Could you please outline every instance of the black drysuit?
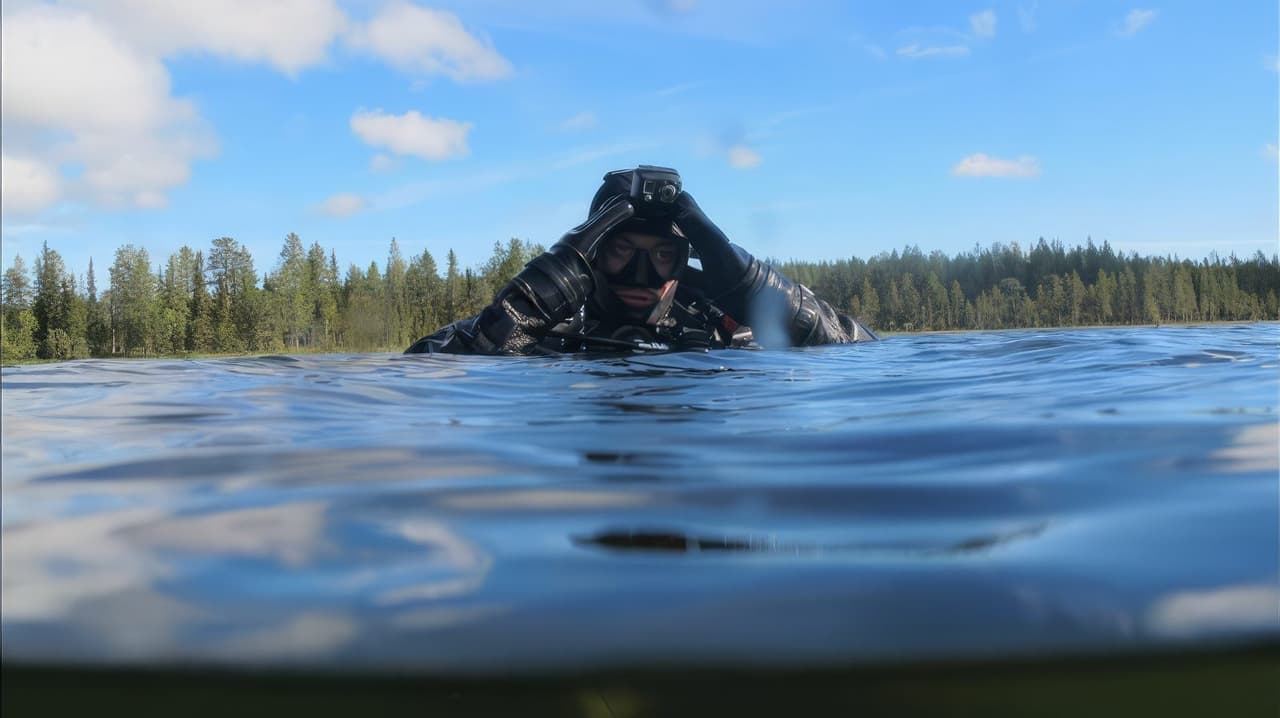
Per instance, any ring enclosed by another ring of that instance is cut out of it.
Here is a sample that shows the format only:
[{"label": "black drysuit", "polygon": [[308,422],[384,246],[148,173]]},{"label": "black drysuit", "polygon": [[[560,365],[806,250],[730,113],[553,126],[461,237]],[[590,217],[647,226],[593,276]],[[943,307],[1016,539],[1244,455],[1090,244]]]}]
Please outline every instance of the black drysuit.
[{"label": "black drysuit", "polygon": [[[688,242],[701,259],[702,270],[687,268],[681,274],[668,326],[661,331],[627,321],[602,272],[593,265],[598,244],[616,230],[625,230],[627,221],[655,221],[639,217],[625,190],[630,186],[630,171],[610,172],[593,200],[589,219],[529,263],[497,293],[492,303],[473,317],[454,322],[412,344],[406,353],[443,353],[524,355],[596,349],[620,350],[619,338],[643,338],[657,330],[659,341],[646,343],[648,348],[715,348],[742,344],[730,338],[741,325],[750,327],[756,340],[766,348],[874,341],[879,338],[868,328],[816,297],[812,292],[730,242],[686,192],[681,192],[659,221]],[[676,334],[676,342],[662,340],[663,334]]]}]

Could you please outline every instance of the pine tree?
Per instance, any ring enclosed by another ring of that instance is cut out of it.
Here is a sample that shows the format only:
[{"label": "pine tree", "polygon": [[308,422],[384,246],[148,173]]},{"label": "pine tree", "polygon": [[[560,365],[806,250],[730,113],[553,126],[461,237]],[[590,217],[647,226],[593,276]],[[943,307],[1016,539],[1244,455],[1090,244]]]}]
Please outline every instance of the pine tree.
[{"label": "pine tree", "polygon": [[872,326],[878,326],[880,323],[880,305],[878,293],[871,281],[870,277],[864,278],[860,298],[862,313],[861,319],[863,319]]},{"label": "pine tree", "polygon": [[407,266],[402,256],[396,239],[392,237],[384,272],[384,290],[382,298],[384,323],[387,334],[383,340],[384,345],[395,346],[405,345],[410,340],[407,315],[408,309],[408,294],[406,282]]},{"label": "pine tree", "polygon": [[461,279],[459,273],[459,264],[456,254],[453,249],[449,249],[447,256],[446,274],[444,281],[444,309],[446,322],[451,322],[463,317],[462,294]]},{"label": "pine tree", "polygon": [[270,282],[273,293],[270,303],[274,308],[274,318],[284,344],[296,348],[302,346],[312,322],[313,305],[308,293],[308,261],[300,237],[295,233],[290,233],[286,236],[275,272],[271,275]]},{"label": "pine tree", "polygon": [[950,287],[949,308],[949,323],[951,328],[960,328],[967,327],[965,312],[966,298],[962,290],[958,280],[953,280]]},{"label": "pine tree", "polygon": [[35,336],[38,323],[31,308],[33,299],[30,278],[24,261],[20,255],[15,255],[13,265],[3,274],[0,296],[0,357],[5,362],[25,361],[35,357],[37,346]]},{"label": "pine tree", "polygon": [[153,332],[156,322],[154,318],[156,286],[156,278],[151,273],[147,251],[128,244],[116,250],[115,261],[110,269],[111,283],[111,320],[114,350],[126,354],[139,350],[150,354],[156,343]]},{"label": "pine tree", "polygon": [[438,275],[437,265],[429,250],[424,250],[421,255],[413,259],[406,273],[407,298],[409,311],[409,337],[411,341],[437,329],[443,322],[441,316],[442,283]]},{"label": "pine tree", "polygon": [[61,355],[60,347],[65,347],[67,343],[65,335],[67,328],[70,306],[66,303],[62,285],[66,271],[61,255],[44,244],[35,264],[35,291],[32,309],[37,322],[35,337],[38,357],[48,359],[68,358]]},{"label": "pine tree", "polygon": [[193,352],[206,353],[216,351],[217,341],[216,320],[213,302],[208,291],[203,252],[197,249],[193,259],[191,285],[190,315],[191,319],[186,344],[186,349]]},{"label": "pine tree", "polygon": [[1082,313],[1086,296],[1086,288],[1078,273],[1073,269],[1068,280],[1064,284],[1067,291],[1071,326],[1080,326]]}]

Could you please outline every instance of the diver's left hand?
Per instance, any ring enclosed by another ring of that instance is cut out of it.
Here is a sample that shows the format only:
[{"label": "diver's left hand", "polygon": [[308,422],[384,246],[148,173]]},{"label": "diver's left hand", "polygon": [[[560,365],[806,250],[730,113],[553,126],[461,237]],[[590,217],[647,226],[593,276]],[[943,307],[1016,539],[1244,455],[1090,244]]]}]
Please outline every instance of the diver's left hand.
[{"label": "diver's left hand", "polygon": [[707,290],[713,294],[718,294],[729,290],[736,286],[747,272],[753,258],[748,252],[732,243],[720,228],[711,221],[689,193],[682,191],[675,201],[675,209],[672,219],[701,259],[703,282]]}]

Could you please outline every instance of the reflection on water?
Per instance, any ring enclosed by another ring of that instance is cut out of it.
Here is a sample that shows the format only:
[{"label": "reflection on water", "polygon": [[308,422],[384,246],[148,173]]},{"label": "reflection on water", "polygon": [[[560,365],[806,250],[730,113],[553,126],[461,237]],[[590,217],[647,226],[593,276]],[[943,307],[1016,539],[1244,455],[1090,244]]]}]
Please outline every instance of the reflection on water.
[{"label": "reflection on water", "polygon": [[661,551],[674,552],[733,551],[797,556],[803,553],[818,554],[844,552],[875,553],[955,554],[984,551],[1009,542],[1037,536],[1045,530],[1047,523],[1043,523],[1002,534],[977,536],[951,544],[933,545],[874,543],[830,544],[778,541],[776,536],[714,537],[687,535],[678,531],[648,530],[611,530],[584,537],[575,537],[574,542],[580,545],[623,551]]},{"label": "reflection on water", "polygon": [[721,352],[630,357],[509,359],[383,355],[168,361],[88,361],[3,369],[2,639],[5,661],[106,664],[181,662],[497,673],[633,665],[811,665],[1114,652],[1279,640],[1277,326],[1026,332],[898,337],[877,344],[779,352]]},{"label": "reflection on water", "polygon": [[1201,591],[1188,591],[1170,594],[1156,603],[1149,612],[1148,620],[1153,630],[1161,634],[1183,638],[1226,633],[1238,633],[1246,635],[1275,631],[1280,611],[1280,587],[1273,583],[1229,586]]}]

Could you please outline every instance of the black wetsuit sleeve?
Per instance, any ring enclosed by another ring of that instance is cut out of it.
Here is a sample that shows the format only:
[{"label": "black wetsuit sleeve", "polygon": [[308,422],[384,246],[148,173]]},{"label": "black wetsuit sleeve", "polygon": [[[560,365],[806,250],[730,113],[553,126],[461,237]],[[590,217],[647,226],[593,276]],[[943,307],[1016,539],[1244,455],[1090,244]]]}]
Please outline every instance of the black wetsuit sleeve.
[{"label": "black wetsuit sleeve", "polygon": [[757,260],[759,274],[756,280],[756,307],[776,306],[780,309],[786,323],[785,328],[793,346],[808,346],[873,341],[879,338],[866,327],[853,318],[837,311],[827,302],[818,298],[808,287],[792,281],[769,264]]},{"label": "black wetsuit sleeve", "polygon": [[492,303],[474,317],[458,321],[413,344],[406,353],[432,352],[517,355],[543,353],[537,344],[558,324],[579,312],[587,298],[593,294],[596,285],[595,274],[590,262],[599,241],[617,226],[634,215],[634,208],[624,195],[616,195],[592,213],[586,222],[570,230],[547,251],[534,258],[497,293]]},{"label": "black wetsuit sleeve", "polygon": [[746,268],[737,284],[727,291],[721,292],[711,300],[739,322],[752,327],[757,337],[767,343],[770,337],[785,337],[792,347],[872,341],[878,340],[878,335],[849,315],[837,311],[827,302],[816,297],[810,289],[791,280],[771,265],[757,259],[735,246]]},{"label": "black wetsuit sleeve", "polygon": [[721,229],[712,222],[688,192],[681,192],[677,198],[673,219],[700,258],[703,270],[692,276],[717,307],[742,324],[751,326],[757,339],[765,345],[784,343],[796,346],[872,341],[878,338],[854,319],[840,314],[806,287],[792,281],[769,264],[758,260],[743,248],[732,243]]},{"label": "black wetsuit sleeve", "polygon": [[456,321],[419,340],[407,349],[406,353],[491,354],[514,355],[526,355],[543,353],[537,346],[555,322],[542,315],[512,281],[497,294],[494,301],[477,315]]}]

